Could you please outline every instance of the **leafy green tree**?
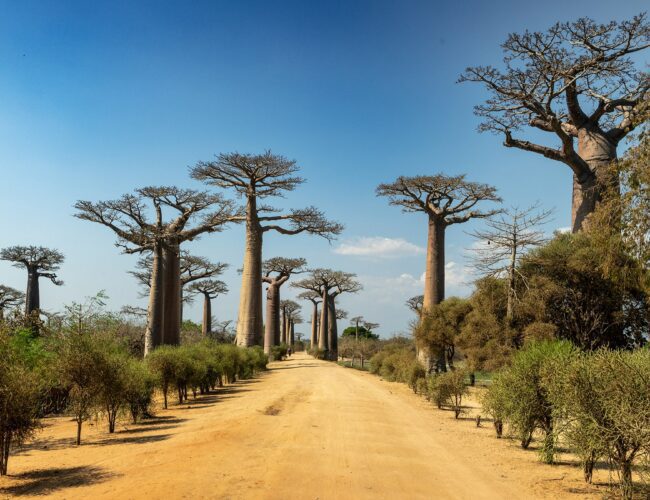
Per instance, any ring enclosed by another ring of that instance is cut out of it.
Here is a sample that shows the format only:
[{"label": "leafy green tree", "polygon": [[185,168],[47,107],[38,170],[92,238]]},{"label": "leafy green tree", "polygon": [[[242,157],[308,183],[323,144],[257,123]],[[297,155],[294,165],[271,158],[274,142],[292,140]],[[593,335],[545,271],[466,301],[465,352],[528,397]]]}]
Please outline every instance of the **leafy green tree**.
[{"label": "leafy green tree", "polygon": [[553,463],[555,454],[555,427],[554,410],[545,381],[551,367],[569,364],[578,351],[568,341],[555,341],[553,342],[536,342],[529,344],[514,355],[511,364],[497,373],[482,402],[484,409],[496,420],[507,423],[512,431],[520,438],[522,448],[527,448],[532,440],[534,432],[538,430],[543,434],[543,443],[540,451],[542,460],[548,463]]},{"label": "leafy green tree", "polygon": [[[9,456],[12,448],[21,444],[38,429],[42,401],[41,396],[46,385],[46,381],[36,363],[33,350],[24,342],[16,342],[13,333],[5,326],[0,325],[0,476],[7,475]],[[25,336],[31,336],[29,330]]]},{"label": "leafy green tree", "polygon": [[613,241],[618,236],[609,236],[602,240],[602,235],[590,233],[578,234],[559,234],[546,245],[530,252],[522,261],[522,273],[528,277],[527,287],[521,304],[523,324],[540,321],[556,325],[558,336],[571,341],[581,348],[589,350],[605,347],[617,348],[637,346],[644,343],[650,332],[647,295],[644,288],[647,273],[637,261]]},{"label": "leafy green tree", "polygon": [[[365,328],[364,326],[360,325],[358,328],[358,338],[362,338],[378,340],[380,335],[374,333],[370,330]],[[344,337],[350,337],[355,338],[357,335],[357,329],[355,326],[351,326],[344,329],[341,336]]]},{"label": "leafy green tree", "polygon": [[446,371],[448,366],[453,369],[454,367],[453,361],[456,347],[456,338],[460,333],[466,318],[471,310],[471,304],[468,300],[452,297],[432,306],[424,311],[420,322],[414,330],[414,336],[419,348],[435,354],[438,361],[437,371]]},{"label": "leafy green tree", "polygon": [[619,474],[623,498],[633,498],[632,469],[635,458],[650,451],[650,394],[648,390],[650,379],[650,352],[647,348],[634,351],[613,351],[604,349],[591,353],[582,353],[570,363],[552,366],[545,381],[547,393],[557,420],[566,422],[563,433],[568,443],[581,459],[586,481],[590,482],[595,462],[601,457],[606,457],[609,463],[615,466]]}]

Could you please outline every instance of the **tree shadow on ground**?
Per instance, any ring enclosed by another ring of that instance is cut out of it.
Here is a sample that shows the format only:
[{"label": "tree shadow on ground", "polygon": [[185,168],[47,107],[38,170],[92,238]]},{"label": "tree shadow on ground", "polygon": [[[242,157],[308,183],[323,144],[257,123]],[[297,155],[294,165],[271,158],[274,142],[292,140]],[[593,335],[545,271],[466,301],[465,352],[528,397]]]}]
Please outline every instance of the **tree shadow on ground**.
[{"label": "tree shadow on ground", "polygon": [[297,364],[286,365],[280,366],[275,366],[269,369],[272,371],[279,370],[295,369],[302,368],[323,368],[321,365],[309,363],[299,363]]},{"label": "tree shadow on ground", "polygon": [[49,495],[56,491],[61,489],[80,486],[102,482],[115,475],[102,468],[94,466],[76,466],[76,467],[41,469],[10,476],[11,478],[22,481],[18,484],[0,488],[0,495],[12,495],[19,496],[28,494],[31,495]]},{"label": "tree shadow on ground", "polygon": [[119,437],[119,434],[114,434],[104,439],[93,441],[82,442],[82,447],[84,444],[94,446],[107,446],[119,444],[141,444],[162,441],[171,437],[171,434],[150,435],[147,436]]},{"label": "tree shadow on ground", "polygon": [[177,402],[170,404],[170,408],[178,410],[186,410],[206,408],[212,406],[217,403],[234,397],[238,394],[251,391],[246,386],[258,383],[260,380],[252,379],[236,381],[236,383],[218,388],[208,394],[200,395],[195,399],[190,395],[189,399],[181,403]]}]

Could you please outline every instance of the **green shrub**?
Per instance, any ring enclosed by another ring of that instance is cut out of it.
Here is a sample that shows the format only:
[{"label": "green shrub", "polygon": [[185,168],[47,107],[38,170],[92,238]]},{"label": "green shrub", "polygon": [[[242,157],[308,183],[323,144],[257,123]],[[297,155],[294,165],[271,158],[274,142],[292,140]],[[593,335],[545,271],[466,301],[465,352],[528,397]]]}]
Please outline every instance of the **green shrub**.
[{"label": "green shrub", "polygon": [[578,352],[569,341],[544,342],[532,342],[514,355],[510,366],[497,373],[484,399],[485,410],[497,421],[507,422],[510,428],[520,439],[522,448],[528,447],[536,430],[542,431],[543,441],[540,451],[542,460],[547,463],[553,463],[555,454],[555,441],[553,407],[548,395],[545,379],[553,371],[552,367],[568,365]]},{"label": "green shrub", "polygon": [[14,446],[19,445],[26,439],[30,437],[39,426],[38,418],[41,411],[41,395],[46,384],[38,365],[39,361],[33,355],[33,347],[32,342],[39,343],[36,339],[26,343],[15,342],[9,331],[0,325],[0,476],[7,474],[8,463],[10,451]]},{"label": "green shrub", "polygon": [[615,466],[619,475],[623,498],[632,498],[632,465],[636,458],[650,452],[650,352],[647,348],[631,352],[603,350],[592,353],[582,353],[547,379],[549,398],[553,405],[555,418],[567,422],[562,434],[580,457],[583,465],[585,480],[590,482],[596,459],[606,457],[609,463]]},{"label": "green shrub", "polygon": [[274,361],[282,361],[287,355],[287,351],[288,347],[285,343],[271,347],[270,355],[270,359]]},{"label": "green shrub", "polygon": [[430,398],[438,407],[449,406],[454,412],[456,420],[462,412],[462,398],[469,392],[465,382],[468,373],[463,370],[457,369],[431,376],[431,382],[429,386]]},{"label": "green shrub", "polygon": [[163,345],[158,347],[146,357],[147,364],[151,371],[156,376],[156,380],[163,394],[164,404],[164,408],[168,409],[168,393],[170,385],[174,382],[178,364],[177,347]]},{"label": "green shrub", "polygon": [[151,416],[152,411],[153,395],[156,381],[154,376],[143,361],[134,359],[130,359],[125,370],[125,376],[126,380],[124,397],[134,424],[141,418]]},{"label": "green shrub", "polygon": [[326,359],[327,355],[327,351],[323,349],[315,348],[313,348],[308,350],[308,354],[315,358],[316,359],[322,360]]}]

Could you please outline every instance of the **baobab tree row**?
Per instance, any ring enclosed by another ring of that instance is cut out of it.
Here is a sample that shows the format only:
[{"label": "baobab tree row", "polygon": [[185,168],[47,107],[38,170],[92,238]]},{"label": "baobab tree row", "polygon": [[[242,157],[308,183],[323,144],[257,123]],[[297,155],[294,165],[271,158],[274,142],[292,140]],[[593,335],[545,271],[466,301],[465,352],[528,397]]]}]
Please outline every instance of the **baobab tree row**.
[{"label": "baobab tree row", "polygon": [[[355,280],[356,274],[321,268],[311,270],[310,277],[293,283],[292,286],[304,290],[300,297],[306,300],[310,300],[313,304],[311,344],[313,349],[317,344],[319,350],[323,351],[327,359],[335,360],[338,356],[338,335],[336,299],[341,293],[356,293],[362,289],[361,284]],[[320,321],[317,310],[318,303],[322,304],[320,316]]]},{"label": "baobab tree row", "polygon": [[[183,288],[190,282],[195,282],[188,291],[204,295],[204,331],[208,331],[210,300],[226,288],[221,282],[200,282],[196,279],[216,276],[226,265],[199,261],[198,271],[192,274],[182,268],[185,263],[192,264],[191,259],[181,251],[181,245],[206,233],[215,233],[234,223],[246,223],[246,238],[236,342],[242,346],[262,345],[262,283],[266,280],[272,294],[278,291],[276,300],[270,301],[274,308],[279,302],[279,288],[292,265],[305,265],[288,260],[271,262],[263,281],[262,254],[263,233],[272,231],[287,235],[303,233],[314,234],[330,239],[342,230],[342,225],[327,220],[316,207],[289,210],[285,213],[261,202],[266,198],[282,196],[285,192],[293,190],[305,180],[296,175],[299,169],[295,161],[268,151],[260,155],[234,153],[218,155],[215,161],[198,163],[190,172],[191,177],[213,186],[233,191],[237,196],[245,198],[245,206],[241,207],[219,193],[163,186],[141,188],[116,200],[99,202],[79,201],[75,204],[78,218],[101,224],[111,229],[118,236],[117,244],[126,254],[143,254],[136,277],[149,286],[149,299],[145,353],[162,344],[179,344],[182,313]],[[279,319],[268,322],[272,339],[278,337]]]}]

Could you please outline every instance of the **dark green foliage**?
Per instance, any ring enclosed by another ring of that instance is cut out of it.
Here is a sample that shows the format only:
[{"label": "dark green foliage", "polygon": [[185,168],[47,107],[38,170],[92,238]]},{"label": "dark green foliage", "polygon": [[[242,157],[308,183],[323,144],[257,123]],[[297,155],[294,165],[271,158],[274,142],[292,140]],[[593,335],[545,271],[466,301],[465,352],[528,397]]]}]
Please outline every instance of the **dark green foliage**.
[{"label": "dark green foliage", "polygon": [[161,346],[154,350],[147,358],[147,362],[156,377],[158,385],[163,392],[165,409],[168,406],[167,398],[170,387],[174,386],[177,392],[179,404],[188,399],[188,390],[196,397],[197,393],[206,393],[224,383],[232,383],[239,379],[246,379],[265,369],[268,362],[268,358],[261,347],[242,348],[231,344],[219,344],[211,340],[207,339],[195,344],[176,346]]},{"label": "dark green foliage", "polygon": [[532,440],[534,432],[538,430],[543,434],[543,444],[540,452],[542,460],[548,463],[553,463],[555,454],[555,430],[554,409],[548,395],[545,379],[553,374],[554,367],[568,364],[577,354],[577,350],[568,342],[562,341],[532,343],[515,354],[510,365],[496,374],[490,387],[484,396],[482,403],[484,410],[490,414],[494,420],[507,423],[512,431],[520,438],[522,448],[527,448]]},{"label": "dark green foliage", "polygon": [[430,376],[424,383],[420,382],[420,390],[426,391],[427,399],[436,404],[440,410],[444,406],[449,406],[454,412],[456,420],[462,412],[462,398],[469,392],[465,382],[467,371],[457,369],[451,371]]},{"label": "dark green foliage", "polygon": [[29,331],[14,337],[7,327],[0,323],[0,476],[7,474],[9,457],[12,447],[20,445],[33,434],[39,425],[38,417],[40,416],[43,390],[47,385],[41,368],[40,345],[37,340],[29,341],[24,337],[32,335]]},{"label": "dark green foliage", "polygon": [[591,481],[592,471],[597,459],[604,457],[615,467],[618,473],[624,498],[632,498],[632,465],[637,457],[650,453],[650,352],[647,348],[631,352],[602,350],[592,353],[582,353],[574,357],[571,363],[554,366],[545,381],[549,398],[552,403],[555,419],[564,422],[562,433],[568,443],[581,459],[586,481]]},{"label": "dark green foliage", "polygon": [[[361,325],[358,328],[358,338],[365,338],[377,340],[379,339],[379,335],[375,334],[370,330]],[[357,329],[354,325],[349,327],[345,328],[341,335],[343,337],[357,337]]]},{"label": "dark green foliage", "polygon": [[279,345],[271,346],[270,359],[274,361],[281,361],[285,359],[287,355],[287,351],[288,347],[285,343]]}]

